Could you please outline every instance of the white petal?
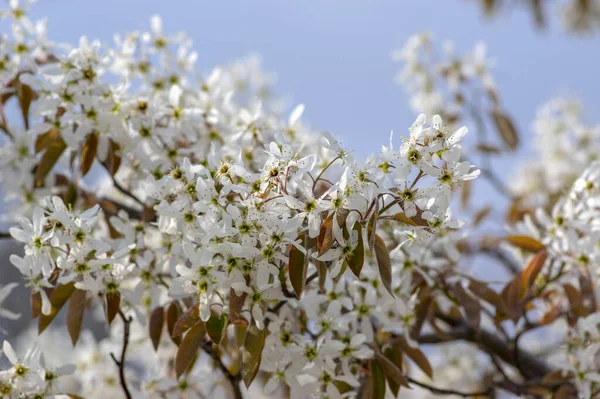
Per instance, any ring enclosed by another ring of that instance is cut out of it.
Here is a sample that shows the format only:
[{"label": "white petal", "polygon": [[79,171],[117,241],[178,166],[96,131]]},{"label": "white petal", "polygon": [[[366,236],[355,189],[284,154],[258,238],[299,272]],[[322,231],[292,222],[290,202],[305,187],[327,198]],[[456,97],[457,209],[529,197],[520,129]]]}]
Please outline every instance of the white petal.
[{"label": "white petal", "polygon": [[181,94],[182,96],[183,91],[180,86],[176,85],[173,85],[169,93],[169,101],[172,107],[177,108],[179,107],[180,100]]},{"label": "white petal", "polygon": [[295,125],[302,115],[305,109],[305,108],[304,104],[299,104],[299,105],[295,107],[293,111],[291,113],[288,120],[288,125],[291,126]]},{"label": "white petal", "polygon": [[3,346],[3,351],[6,356],[10,362],[14,365],[18,364],[18,358],[12,346],[8,341],[4,341]]}]

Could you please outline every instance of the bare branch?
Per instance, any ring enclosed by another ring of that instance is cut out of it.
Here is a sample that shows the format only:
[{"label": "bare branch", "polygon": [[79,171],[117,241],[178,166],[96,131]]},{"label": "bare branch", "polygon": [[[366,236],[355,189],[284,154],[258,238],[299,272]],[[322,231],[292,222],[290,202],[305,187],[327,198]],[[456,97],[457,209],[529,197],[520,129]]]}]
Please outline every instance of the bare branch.
[{"label": "bare branch", "polygon": [[126,353],[129,342],[130,332],[130,325],[132,321],[132,317],[126,317],[122,310],[119,310],[119,314],[124,324],[123,341],[122,349],[120,359],[118,360],[113,353],[109,354],[115,363],[118,367],[119,371],[119,377],[121,386],[127,399],[132,399],[131,394],[127,385],[124,369],[125,365],[124,366],[125,361]]},{"label": "bare branch", "polygon": [[426,389],[435,394],[440,395],[454,395],[459,396],[464,398],[471,397],[478,397],[482,396],[484,397],[488,397],[492,394],[494,389],[490,385],[486,390],[477,392],[463,392],[455,390],[449,389],[438,388],[422,382],[420,382],[412,378],[413,377],[406,376],[407,380],[412,384],[416,385],[422,388]]},{"label": "bare branch", "polygon": [[243,399],[243,395],[240,387],[241,375],[240,373],[232,374],[222,361],[220,357],[213,347],[212,343],[208,341],[203,341],[202,346],[203,350],[211,357],[225,376],[229,381],[233,390],[234,396],[235,399]]}]

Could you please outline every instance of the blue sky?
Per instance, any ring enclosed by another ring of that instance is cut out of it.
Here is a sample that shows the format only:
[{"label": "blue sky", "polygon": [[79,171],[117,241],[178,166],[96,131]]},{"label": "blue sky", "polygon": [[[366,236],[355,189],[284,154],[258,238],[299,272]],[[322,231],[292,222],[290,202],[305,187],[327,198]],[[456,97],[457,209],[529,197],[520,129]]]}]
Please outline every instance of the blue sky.
[{"label": "blue sky", "polygon": [[62,0],[41,0],[33,10],[35,16],[49,16],[49,37],[54,40],[75,42],[81,34],[110,42],[115,32],[147,29],[150,15],[161,14],[166,32],[186,31],[193,39],[199,56],[199,66],[203,71],[253,52],[261,54],[266,68],[277,73],[277,92],[289,94],[294,102],[306,104],[305,119],[314,127],[333,132],[361,155],[366,155],[388,140],[390,129],[403,134],[414,119],[414,113],[408,108],[403,90],[394,84],[393,78],[399,67],[390,58],[390,51],[400,47],[411,34],[429,30],[437,40],[449,39],[455,42],[459,50],[470,49],[478,39],[487,42],[490,54],[499,60],[494,73],[507,109],[514,117],[526,141],[530,123],[538,105],[554,95],[574,95],[583,98],[588,114],[600,107],[600,84],[597,73],[600,60],[600,36],[581,37],[563,33],[555,22],[550,30],[538,31],[525,11],[516,9],[492,21],[483,18],[478,2],[465,0],[359,1],[308,0],[298,1],[265,0],[211,1],[106,0],[100,1]]}]

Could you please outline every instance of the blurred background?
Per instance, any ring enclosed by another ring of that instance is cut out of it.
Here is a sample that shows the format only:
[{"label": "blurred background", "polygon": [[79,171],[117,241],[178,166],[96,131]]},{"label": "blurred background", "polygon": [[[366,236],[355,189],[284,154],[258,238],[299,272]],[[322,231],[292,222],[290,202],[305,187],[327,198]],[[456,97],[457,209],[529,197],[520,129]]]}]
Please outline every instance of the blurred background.
[{"label": "blurred background", "polygon": [[[282,1],[274,0],[200,2],[196,1],[122,0],[85,1],[77,0],[39,1],[32,9],[32,18],[49,17],[48,37],[53,41],[76,43],[82,34],[109,43],[115,33],[148,29],[150,16],[157,14],[162,15],[164,30],[170,33],[185,31],[194,40],[194,48],[199,54],[199,65],[202,72],[252,53],[261,55],[265,69],[275,73],[277,93],[288,96],[290,106],[299,103],[307,104],[304,120],[317,129],[331,131],[362,158],[387,143],[391,129],[403,136],[417,114],[407,105],[406,93],[393,81],[401,66],[390,59],[392,51],[400,48],[412,34],[429,31],[435,41],[452,40],[460,53],[470,49],[479,41],[486,42],[490,56],[497,60],[493,74],[500,90],[504,107],[512,116],[524,142],[518,154],[499,161],[500,170],[507,180],[520,161],[532,152],[528,142],[530,125],[538,106],[554,96],[579,97],[583,102],[590,118],[600,107],[600,84],[597,73],[600,60],[600,37],[592,32],[566,31],[559,21],[561,17],[560,1],[545,1],[543,11],[539,1],[513,1],[506,7],[503,2],[467,0],[371,1],[348,0],[343,2],[327,0]],[[29,297],[27,288],[21,287],[6,301],[6,308],[20,311],[24,315],[17,323],[0,319],[3,327],[13,335],[29,321]],[[4,240],[0,244],[0,285],[21,279],[8,260],[9,255],[20,251],[19,247]],[[495,10],[493,18],[486,15]]]}]

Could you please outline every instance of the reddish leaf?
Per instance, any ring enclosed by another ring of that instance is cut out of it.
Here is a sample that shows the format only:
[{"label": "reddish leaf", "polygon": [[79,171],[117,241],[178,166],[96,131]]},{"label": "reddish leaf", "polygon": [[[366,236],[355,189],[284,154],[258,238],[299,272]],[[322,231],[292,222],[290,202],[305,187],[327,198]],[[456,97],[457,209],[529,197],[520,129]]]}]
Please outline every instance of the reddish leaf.
[{"label": "reddish leaf", "polygon": [[518,147],[519,143],[519,137],[515,127],[512,121],[508,116],[498,109],[494,109],[491,114],[493,121],[500,136],[506,145],[509,149],[514,150]]},{"label": "reddish leaf", "polygon": [[[394,383],[405,387],[409,387],[408,381],[397,364],[379,352],[375,352],[375,356],[382,368],[383,372],[389,381]],[[401,360],[401,353],[400,358]]]},{"label": "reddish leaf", "polygon": [[176,322],[172,332],[172,336],[180,336],[188,330],[193,326],[197,324],[200,320],[199,303],[195,303],[194,305],[190,307],[182,317]]},{"label": "reddish leaf", "polygon": [[92,132],[93,133],[88,134],[81,153],[81,170],[82,176],[85,176],[90,170],[93,164],[96,155],[98,144],[98,137],[96,133]]},{"label": "reddish leaf", "polygon": [[121,296],[119,292],[108,292],[105,296],[106,299],[105,304],[106,315],[108,323],[111,324],[114,319],[118,313],[120,308],[120,304]]},{"label": "reddish leaf", "polygon": [[[41,313],[42,304],[41,301],[41,294],[38,292],[33,293],[32,291],[31,297],[32,316],[32,320],[33,319],[37,318]],[[52,293],[50,291],[48,294]]]},{"label": "reddish leaf", "polygon": [[317,269],[319,285],[321,292],[325,292],[325,286],[327,274],[327,266],[325,262],[319,261],[315,259],[313,261]]},{"label": "reddish leaf", "polygon": [[384,399],[386,390],[385,378],[382,365],[380,361],[371,358],[370,365],[370,370],[371,374],[370,383],[370,399]]},{"label": "reddish leaf", "polygon": [[355,222],[352,230],[358,233],[358,241],[356,246],[353,251],[351,257],[347,261],[349,267],[354,274],[359,278],[364,262],[364,252],[365,252],[363,240],[362,227],[359,222]]},{"label": "reddish leaf", "polygon": [[40,185],[43,184],[45,177],[47,176],[59,159],[60,157],[67,147],[65,142],[63,141],[61,137],[59,137],[51,143],[43,154],[38,165],[36,169],[36,184]]},{"label": "reddish leaf", "polygon": [[249,387],[257,374],[260,364],[266,336],[266,333],[264,329],[262,330],[253,325],[247,330],[242,357],[242,377],[246,387]]},{"label": "reddish leaf", "polygon": [[372,253],[375,251],[376,232],[379,209],[379,201],[376,201],[375,209],[369,220],[367,224],[367,232],[368,244],[369,248]]},{"label": "reddish leaf", "polygon": [[167,322],[167,330],[173,342],[177,345],[179,345],[181,341],[181,336],[173,336],[174,327],[177,321],[180,318],[181,312],[180,308],[176,302],[172,302],[168,307],[166,316]]},{"label": "reddish leaf", "polygon": [[187,333],[182,340],[177,351],[175,362],[175,370],[178,378],[185,372],[192,363],[200,348],[206,332],[204,323],[201,322],[194,325]]},{"label": "reddish leaf", "polygon": [[433,378],[433,371],[430,363],[427,358],[422,351],[418,348],[414,348],[410,346],[407,342],[404,337],[398,337],[395,341],[404,354],[406,354],[423,372],[431,378]]},{"label": "reddish leaf", "polygon": [[24,123],[26,129],[29,129],[29,113],[31,102],[35,99],[36,95],[34,91],[27,85],[19,82],[18,87],[18,94],[19,104],[21,111]]},{"label": "reddish leaf", "polygon": [[239,324],[247,324],[244,318],[240,316],[247,294],[242,292],[242,295],[238,296],[233,289],[230,289],[229,308],[230,310],[229,315],[229,319],[230,323],[238,325]]},{"label": "reddish leaf", "polygon": [[102,163],[111,176],[115,176],[120,166],[121,162],[121,158],[120,148],[119,144],[115,143],[114,141],[110,140],[110,145],[106,159]]},{"label": "reddish leaf", "polygon": [[333,244],[334,240],[333,236],[332,223],[333,218],[334,214],[333,213],[328,217],[327,217],[321,226],[320,233],[318,237],[317,243],[318,251],[319,256],[323,254],[329,250]]},{"label": "reddish leaf", "polygon": [[[385,357],[392,363],[402,375],[405,381],[404,375],[402,374],[403,362],[403,356],[402,352],[398,346],[394,345],[390,345],[384,352]],[[401,379],[398,380],[394,379],[394,374],[389,376],[386,374],[388,380],[388,384],[391,390],[395,397],[397,397],[400,389],[401,383],[404,381]]]},{"label": "reddish leaf", "polygon": [[571,306],[571,310],[577,315],[583,317],[587,315],[588,313],[584,305],[584,302],[581,293],[574,287],[570,284],[564,284],[563,287],[565,293],[568,299]]},{"label": "reddish leaf", "polygon": [[151,314],[149,322],[149,335],[153,344],[154,349],[157,350],[159,345],[163,329],[164,324],[165,314],[163,307],[156,307]]},{"label": "reddish leaf", "polygon": [[66,319],[68,331],[73,345],[77,343],[79,336],[85,311],[86,297],[86,291],[75,289],[70,298],[67,313],[67,319]]},{"label": "reddish leaf", "polygon": [[391,262],[390,255],[384,240],[378,235],[375,236],[374,250],[378,266],[381,279],[387,291],[394,297],[394,294],[391,285],[392,280],[391,269]]},{"label": "reddish leaf", "polygon": [[66,284],[57,286],[53,291],[50,297],[51,308],[51,312],[47,315],[41,314],[39,319],[38,328],[38,333],[40,334],[47,328],[67,301],[73,292],[75,288],[73,282]]},{"label": "reddish leaf", "polygon": [[417,223],[406,215],[406,214],[402,212],[398,212],[400,213],[396,213],[393,217],[393,220],[396,221],[412,226],[417,226]]},{"label": "reddish leaf", "polygon": [[531,252],[536,253],[546,248],[542,243],[533,238],[526,236],[512,235],[514,236],[508,236],[506,240],[511,244],[520,248],[527,251]]},{"label": "reddish leaf", "polygon": [[304,253],[303,253],[293,245],[291,245],[289,251],[289,275],[292,286],[298,298],[300,298],[304,289],[306,280],[306,276],[308,265],[308,259]]},{"label": "reddish leaf", "polygon": [[59,133],[57,129],[52,129],[47,132],[42,134],[37,135],[35,143],[35,150],[36,154],[42,151],[47,149],[53,141],[54,142],[58,137]]},{"label": "reddish leaf", "polygon": [[542,269],[545,263],[548,256],[547,251],[543,250],[537,253],[531,260],[528,265],[523,272],[522,279],[522,289],[521,287],[522,296],[526,295],[530,288],[534,283],[536,278]]},{"label": "reddish leaf", "polygon": [[521,283],[522,275],[519,271],[509,283],[507,283],[501,294],[503,300],[506,305],[508,312],[507,314],[511,319],[515,324],[519,320],[522,314],[523,306],[521,302]]},{"label": "reddish leaf", "polygon": [[507,307],[502,298],[498,293],[489,287],[486,283],[473,279],[471,279],[468,287],[471,292],[478,297],[484,300],[494,306],[499,311],[504,313],[508,313]]}]

